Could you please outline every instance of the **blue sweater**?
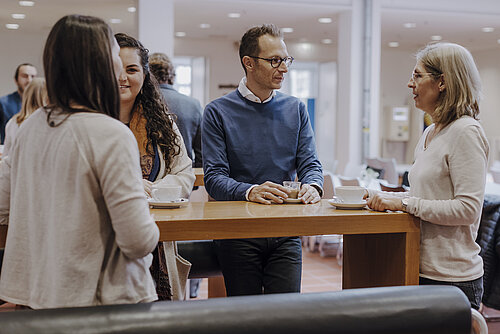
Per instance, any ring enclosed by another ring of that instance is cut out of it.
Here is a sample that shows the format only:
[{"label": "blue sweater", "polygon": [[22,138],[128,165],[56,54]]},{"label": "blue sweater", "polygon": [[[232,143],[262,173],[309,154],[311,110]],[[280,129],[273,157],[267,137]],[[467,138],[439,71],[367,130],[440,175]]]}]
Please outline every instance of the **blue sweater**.
[{"label": "blue sweater", "polygon": [[12,93],[1,97],[0,98],[0,139],[3,145],[5,134],[5,127],[7,122],[12,116],[20,111],[21,107],[21,98],[18,92],[16,91]]},{"label": "blue sweater", "polygon": [[208,193],[216,200],[244,200],[247,189],[253,185],[270,181],[280,184],[286,180],[294,180],[296,173],[300,182],[308,184],[315,183],[322,187],[323,183],[322,167],[317,157],[313,132],[305,106],[299,99],[278,92],[271,101],[264,103],[257,103],[247,100],[236,90],[208,104],[205,109],[202,126],[202,138],[204,181]]}]

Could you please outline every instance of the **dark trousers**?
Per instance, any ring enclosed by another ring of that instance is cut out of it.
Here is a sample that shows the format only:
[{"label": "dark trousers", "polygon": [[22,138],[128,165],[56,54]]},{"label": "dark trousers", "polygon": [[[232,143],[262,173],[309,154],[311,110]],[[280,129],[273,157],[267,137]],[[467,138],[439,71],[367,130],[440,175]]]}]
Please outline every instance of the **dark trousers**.
[{"label": "dark trousers", "polygon": [[419,282],[420,285],[450,285],[455,286],[461,289],[467,297],[471,303],[471,307],[478,310],[480,306],[482,298],[483,292],[483,277],[471,281],[457,282],[453,282],[437,281],[426,278],[420,277]]},{"label": "dark trousers", "polygon": [[277,293],[300,292],[302,263],[302,251],[299,237],[284,237],[279,238],[234,239],[228,240],[215,240],[216,249],[219,262],[221,266],[225,282],[227,296],[251,295]]}]

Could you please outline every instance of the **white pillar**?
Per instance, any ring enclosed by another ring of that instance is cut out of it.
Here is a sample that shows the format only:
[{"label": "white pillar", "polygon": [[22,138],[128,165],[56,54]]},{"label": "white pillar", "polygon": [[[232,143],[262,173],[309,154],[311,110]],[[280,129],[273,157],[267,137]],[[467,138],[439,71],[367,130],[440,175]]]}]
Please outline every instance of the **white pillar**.
[{"label": "white pillar", "polygon": [[[363,163],[364,156],[378,155],[379,139],[378,122],[379,106],[380,66],[380,5],[379,0],[358,0],[352,2],[352,10],[339,14],[338,31],[338,103],[336,133],[336,158],[339,162],[338,169],[339,174],[342,174],[347,163],[357,165]],[[363,150],[363,123],[370,136],[369,143],[365,142]],[[366,1],[371,1],[371,10],[367,9]],[[364,28],[367,22],[371,25],[371,30]],[[363,122],[363,114],[367,115],[367,121]],[[367,45],[372,49],[365,53]],[[370,19],[366,21],[366,15],[370,15]]]},{"label": "white pillar", "polygon": [[174,53],[174,4],[173,0],[138,0],[138,39],[142,42],[145,47],[149,49],[151,53],[156,52],[162,52],[166,54],[170,57],[173,57]]}]

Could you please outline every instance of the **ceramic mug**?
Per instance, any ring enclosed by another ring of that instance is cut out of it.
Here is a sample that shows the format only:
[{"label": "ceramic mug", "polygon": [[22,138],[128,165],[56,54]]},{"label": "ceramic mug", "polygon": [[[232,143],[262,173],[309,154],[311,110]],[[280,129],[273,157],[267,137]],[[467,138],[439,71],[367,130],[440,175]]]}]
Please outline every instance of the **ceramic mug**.
[{"label": "ceramic mug", "polygon": [[335,187],[335,197],[339,199],[342,203],[360,203],[363,201],[363,197],[365,194],[366,190],[364,187],[358,186],[338,186],[340,187]]},{"label": "ceramic mug", "polygon": [[181,186],[171,185],[155,185],[157,186],[153,186],[152,193],[152,197],[154,200],[163,202],[174,201],[179,200],[181,195]]}]

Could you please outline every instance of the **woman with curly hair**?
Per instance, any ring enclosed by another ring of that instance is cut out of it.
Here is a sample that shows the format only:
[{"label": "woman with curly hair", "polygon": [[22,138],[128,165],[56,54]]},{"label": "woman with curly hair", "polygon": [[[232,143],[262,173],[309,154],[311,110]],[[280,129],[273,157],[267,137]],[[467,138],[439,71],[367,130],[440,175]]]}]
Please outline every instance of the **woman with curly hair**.
[{"label": "woman with curly hair", "polygon": [[[123,123],[127,124],[134,134],[138,143],[145,192],[150,195],[153,184],[160,182],[171,185],[180,185],[182,189],[181,196],[187,198],[192,190],[195,178],[192,168],[192,163],[188,156],[182,137],[172,117],[169,113],[156,80],[149,70],[148,55],[149,51],[136,39],[123,33],[119,33],[115,35],[120,47],[120,57],[123,63],[123,70],[119,79],[120,95],[120,119]],[[159,300],[172,299],[183,299],[183,292],[189,271],[190,263],[177,254],[175,242],[165,242],[159,244],[153,255],[152,275],[156,282]]]}]

